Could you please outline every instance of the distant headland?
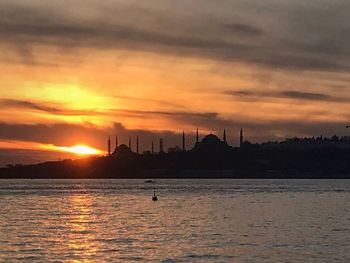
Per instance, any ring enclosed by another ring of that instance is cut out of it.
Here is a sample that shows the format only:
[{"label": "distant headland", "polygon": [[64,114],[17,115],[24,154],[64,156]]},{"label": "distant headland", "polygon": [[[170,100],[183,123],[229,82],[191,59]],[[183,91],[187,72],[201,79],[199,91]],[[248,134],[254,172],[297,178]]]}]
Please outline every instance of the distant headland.
[{"label": "distant headland", "polygon": [[244,139],[242,128],[239,134],[239,147],[232,147],[227,142],[225,129],[221,139],[212,133],[200,139],[198,129],[196,133],[196,141],[191,149],[186,149],[186,134],[182,133],[182,147],[177,146],[171,147],[165,153],[163,139],[159,139],[157,152],[154,143],[151,143],[149,151],[139,152],[139,138],[136,136],[136,151],[132,150],[130,137],[128,145],[118,143],[118,137],[115,138],[115,147],[112,152],[111,139],[107,141],[108,152],[106,156],[91,157],[82,159],[55,161],[29,165],[10,165],[0,169],[0,178],[350,178],[350,137],[346,136],[342,137],[335,136],[328,138],[323,136],[307,138],[295,138],[287,139],[281,142],[267,142],[259,144],[253,144]]}]

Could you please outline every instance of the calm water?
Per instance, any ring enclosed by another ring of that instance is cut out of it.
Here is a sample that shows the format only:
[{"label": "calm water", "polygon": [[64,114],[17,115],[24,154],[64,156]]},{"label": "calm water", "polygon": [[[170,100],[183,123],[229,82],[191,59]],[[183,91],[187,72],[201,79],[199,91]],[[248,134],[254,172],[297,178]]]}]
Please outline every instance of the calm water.
[{"label": "calm water", "polygon": [[[350,181],[342,180],[155,180],[156,184],[147,184],[142,180],[0,180],[0,262],[182,262],[350,262]],[[153,185],[157,188],[159,201],[154,204],[151,200]]]}]

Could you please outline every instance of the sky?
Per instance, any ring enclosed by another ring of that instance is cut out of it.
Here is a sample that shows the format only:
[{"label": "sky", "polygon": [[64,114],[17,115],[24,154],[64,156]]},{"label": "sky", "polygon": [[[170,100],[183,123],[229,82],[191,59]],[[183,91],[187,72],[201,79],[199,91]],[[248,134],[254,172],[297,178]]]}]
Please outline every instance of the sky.
[{"label": "sky", "polygon": [[63,148],[81,144],[95,148],[104,153],[108,136],[118,135],[119,143],[127,143],[130,135],[134,146],[135,137],[140,136],[140,150],[148,150],[153,139],[156,143],[162,136],[166,147],[181,145],[182,130],[188,135],[187,148],[192,146],[196,127],[201,134],[214,133],[220,136],[225,128],[229,143],[235,146],[239,140],[239,129],[243,127],[245,138],[252,142],[283,140],[288,137],[350,135],[344,126],[350,122],[350,15],[350,2],[345,0],[293,0],[217,0],[154,0],[150,1],[122,0],[49,0],[1,0],[0,7],[0,166],[10,163],[29,163],[75,157]]}]

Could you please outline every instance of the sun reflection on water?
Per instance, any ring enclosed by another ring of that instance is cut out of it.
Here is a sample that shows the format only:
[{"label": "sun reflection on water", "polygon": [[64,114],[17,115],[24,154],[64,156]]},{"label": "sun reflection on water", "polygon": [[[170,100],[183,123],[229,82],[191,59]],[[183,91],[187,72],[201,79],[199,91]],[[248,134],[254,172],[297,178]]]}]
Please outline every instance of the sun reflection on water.
[{"label": "sun reflection on water", "polygon": [[68,227],[69,227],[68,246],[73,255],[74,260],[69,262],[96,262],[92,258],[95,256],[98,250],[98,243],[94,241],[96,241],[98,231],[96,231],[94,223],[96,219],[95,217],[93,205],[94,201],[94,197],[87,193],[83,193],[85,194],[73,195],[70,197],[71,205],[71,209],[69,217],[67,221]]}]

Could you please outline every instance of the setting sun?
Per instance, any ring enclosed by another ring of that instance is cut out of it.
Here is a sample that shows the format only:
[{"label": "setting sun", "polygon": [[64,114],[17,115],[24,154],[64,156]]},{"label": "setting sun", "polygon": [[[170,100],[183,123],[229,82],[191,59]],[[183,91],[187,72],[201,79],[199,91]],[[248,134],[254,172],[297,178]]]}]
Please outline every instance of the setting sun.
[{"label": "setting sun", "polygon": [[50,144],[46,144],[48,145],[42,145],[42,148],[53,151],[58,151],[80,155],[96,155],[103,154],[103,151],[97,149],[89,146],[84,145],[64,146],[58,146]]},{"label": "setting sun", "polygon": [[62,150],[68,152],[81,155],[97,155],[101,153],[101,151],[91,147],[83,145],[74,145],[76,146],[66,147],[60,147]]}]

